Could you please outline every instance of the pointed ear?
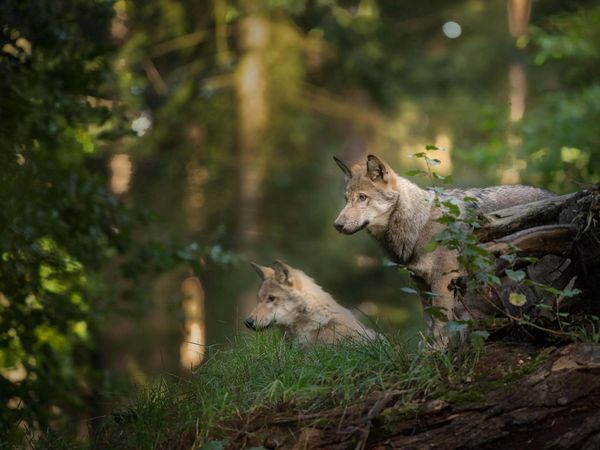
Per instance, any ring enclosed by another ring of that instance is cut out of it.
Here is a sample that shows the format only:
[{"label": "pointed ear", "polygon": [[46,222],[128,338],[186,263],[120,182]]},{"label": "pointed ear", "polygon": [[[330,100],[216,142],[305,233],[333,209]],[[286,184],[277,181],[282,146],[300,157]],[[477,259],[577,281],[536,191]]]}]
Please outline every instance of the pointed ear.
[{"label": "pointed ear", "polygon": [[367,174],[373,182],[380,181],[387,182],[389,177],[388,176],[388,171],[384,162],[380,159],[374,155],[368,155],[367,160]]},{"label": "pointed ear", "polygon": [[293,274],[293,270],[289,265],[285,264],[278,260],[276,260],[273,266],[275,274],[275,278],[279,283],[287,285],[292,286],[294,281]]},{"label": "pointed ear", "polygon": [[333,156],[333,158],[336,163],[340,168],[344,174],[345,180],[346,182],[350,180],[352,177],[352,170],[341,160],[335,156]]},{"label": "pointed ear", "polygon": [[262,281],[274,275],[274,270],[268,267],[264,267],[257,264],[251,261],[251,265]]}]

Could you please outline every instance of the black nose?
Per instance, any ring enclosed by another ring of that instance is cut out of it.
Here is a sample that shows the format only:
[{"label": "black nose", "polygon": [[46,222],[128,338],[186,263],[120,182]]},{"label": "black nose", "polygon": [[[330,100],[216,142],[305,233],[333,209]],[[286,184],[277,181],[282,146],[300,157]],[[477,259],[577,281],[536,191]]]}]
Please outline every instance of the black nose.
[{"label": "black nose", "polygon": [[248,328],[254,330],[255,330],[255,327],[254,320],[250,318],[248,318],[244,321],[244,325]]},{"label": "black nose", "polygon": [[334,228],[338,231],[342,231],[344,226],[343,223],[340,222],[336,220],[334,223]]}]

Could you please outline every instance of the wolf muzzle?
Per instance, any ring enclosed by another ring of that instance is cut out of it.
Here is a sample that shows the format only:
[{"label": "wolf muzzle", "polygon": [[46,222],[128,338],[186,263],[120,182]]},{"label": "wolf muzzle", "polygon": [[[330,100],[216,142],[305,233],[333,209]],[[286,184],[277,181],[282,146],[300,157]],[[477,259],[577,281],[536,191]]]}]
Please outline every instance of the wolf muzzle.
[{"label": "wolf muzzle", "polygon": [[334,227],[338,232],[349,235],[356,233],[364,229],[369,225],[369,221],[365,221],[361,226],[354,230],[347,230],[344,223],[337,220],[334,223]]},{"label": "wolf muzzle", "polygon": [[244,325],[248,328],[254,330],[256,330],[255,323],[253,319],[249,318],[248,318],[244,321]]},{"label": "wolf muzzle", "polygon": [[272,322],[265,326],[262,326],[258,324],[252,318],[248,318],[244,321],[244,325],[248,328],[254,331],[261,331],[265,330],[269,328],[273,325],[273,322]]}]

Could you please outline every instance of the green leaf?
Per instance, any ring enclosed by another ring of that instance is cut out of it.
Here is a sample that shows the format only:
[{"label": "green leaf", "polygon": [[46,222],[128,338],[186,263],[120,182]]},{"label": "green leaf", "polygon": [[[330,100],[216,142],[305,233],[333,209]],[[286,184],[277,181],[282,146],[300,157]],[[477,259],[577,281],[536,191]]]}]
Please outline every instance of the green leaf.
[{"label": "green leaf", "polygon": [[524,294],[515,292],[511,292],[509,296],[509,301],[512,305],[521,307],[525,305],[527,300]]},{"label": "green leaf", "polygon": [[476,330],[471,333],[471,338],[481,338],[482,340],[486,340],[489,338],[490,334],[488,331],[482,330]]},{"label": "green leaf", "polygon": [[456,217],[448,215],[445,215],[435,220],[439,223],[442,224],[447,225],[451,223],[453,223],[457,221]]},{"label": "green leaf", "polygon": [[406,293],[413,294],[418,294],[418,291],[412,288],[408,287],[403,287],[399,289],[401,290],[401,291]]},{"label": "green leaf", "polygon": [[434,251],[439,245],[439,243],[437,242],[431,241],[427,243],[424,250],[427,253]]},{"label": "green leaf", "polygon": [[409,170],[405,172],[405,175],[413,177],[411,176],[413,176],[425,174],[428,173],[423,170],[416,169],[414,170]]},{"label": "green leaf", "polygon": [[400,274],[412,276],[415,274],[405,266],[398,266],[398,268],[397,269]]},{"label": "green leaf", "polygon": [[516,257],[514,254],[503,254],[505,255],[501,255],[500,258],[506,261],[511,264],[515,261]]},{"label": "green leaf", "polygon": [[432,174],[434,178],[439,179],[437,180],[445,181],[446,177],[439,174],[435,172],[432,173]]},{"label": "green leaf", "polygon": [[525,262],[529,264],[534,264],[538,262],[539,258],[535,257],[519,257],[519,261]]},{"label": "green leaf", "polygon": [[440,150],[444,150],[432,144],[429,144],[425,146],[426,150],[433,150],[431,151]]},{"label": "green leaf", "polygon": [[455,321],[451,320],[446,323],[446,330],[450,333],[458,333],[464,331],[466,331],[468,327],[468,323],[467,323],[463,321]]},{"label": "green leaf", "polygon": [[486,257],[491,255],[490,251],[488,250],[484,247],[480,245],[474,244],[469,244],[470,248],[472,248],[473,252],[476,254]]},{"label": "green leaf", "polygon": [[579,295],[581,292],[581,290],[577,289],[573,289],[569,290],[562,290],[560,295],[564,296],[565,297],[573,297]]},{"label": "green leaf", "polygon": [[446,207],[448,213],[453,215],[454,216],[459,216],[460,214],[460,210],[459,206],[454,203],[453,202],[448,200],[441,203]]},{"label": "green leaf", "polygon": [[505,272],[508,277],[513,281],[518,282],[522,281],[525,277],[526,276],[525,272],[521,270],[515,271],[514,271],[510,269],[506,269]]},{"label": "green leaf", "polygon": [[426,157],[426,153],[424,152],[418,152],[408,156],[418,158],[424,158]]},{"label": "green leaf", "polygon": [[429,291],[422,291],[424,292],[421,292],[429,297],[437,297],[441,294],[437,294]]},{"label": "green leaf", "polygon": [[446,314],[446,309],[442,307],[438,306],[429,306],[424,308],[424,311],[430,315],[433,318],[437,319],[441,321],[446,322],[448,321],[448,318]]},{"label": "green leaf", "polygon": [[199,450],[223,450],[228,444],[228,440],[225,440],[221,441],[210,441],[205,443],[201,446]]},{"label": "green leaf", "polygon": [[430,158],[426,156],[425,159],[428,165],[429,164],[431,166],[436,166],[441,164],[441,162],[439,159],[431,158]]}]

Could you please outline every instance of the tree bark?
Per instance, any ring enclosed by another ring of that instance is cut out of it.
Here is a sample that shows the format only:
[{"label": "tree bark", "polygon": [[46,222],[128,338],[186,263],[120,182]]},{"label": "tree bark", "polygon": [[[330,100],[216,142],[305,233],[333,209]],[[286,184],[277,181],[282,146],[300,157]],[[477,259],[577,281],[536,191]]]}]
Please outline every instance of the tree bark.
[{"label": "tree bark", "polygon": [[546,224],[559,222],[559,215],[562,210],[575,203],[585,195],[589,195],[589,191],[583,191],[516,206],[496,211],[483,215],[484,226],[480,229],[475,231],[476,235],[483,243],[499,237],[505,236],[523,229]]},{"label": "tree bark", "polygon": [[566,449],[598,449],[600,444],[600,345],[576,344],[557,352],[551,359],[525,378],[491,392],[483,400],[449,407],[441,413],[423,414],[416,419],[408,420],[395,430],[394,435],[381,438],[370,447],[379,449],[394,448],[430,448],[451,450],[460,448],[493,449],[507,448]]},{"label": "tree bark", "polygon": [[[564,311],[600,314],[600,303],[594,298],[596,282],[600,276],[600,224],[599,190],[597,186],[583,191],[508,208],[483,215],[481,222],[485,225],[474,232],[486,248],[495,255],[510,254],[521,257],[537,257],[539,262],[533,264],[517,260],[497,259],[495,271],[502,283],[498,286],[486,286],[474,292],[466,290],[471,276],[463,276],[453,281],[452,288],[458,301],[467,305],[475,312],[480,305],[482,315],[488,315],[492,306],[496,314],[503,313],[514,321],[524,314],[530,314],[532,318],[545,318],[546,326],[563,328],[561,322],[555,314]],[[581,290],[582,294],[564,301],[563,295],[556,292],[575,288]],[[523,282],[511,277],[507,269],[525,271],[527,279]],[[525,295],[526,302],[521,305],[515,305],[513,293]],[[555,312],[553,317],[546,307]],[[542,303],[545,307],[535,308]]]}]

